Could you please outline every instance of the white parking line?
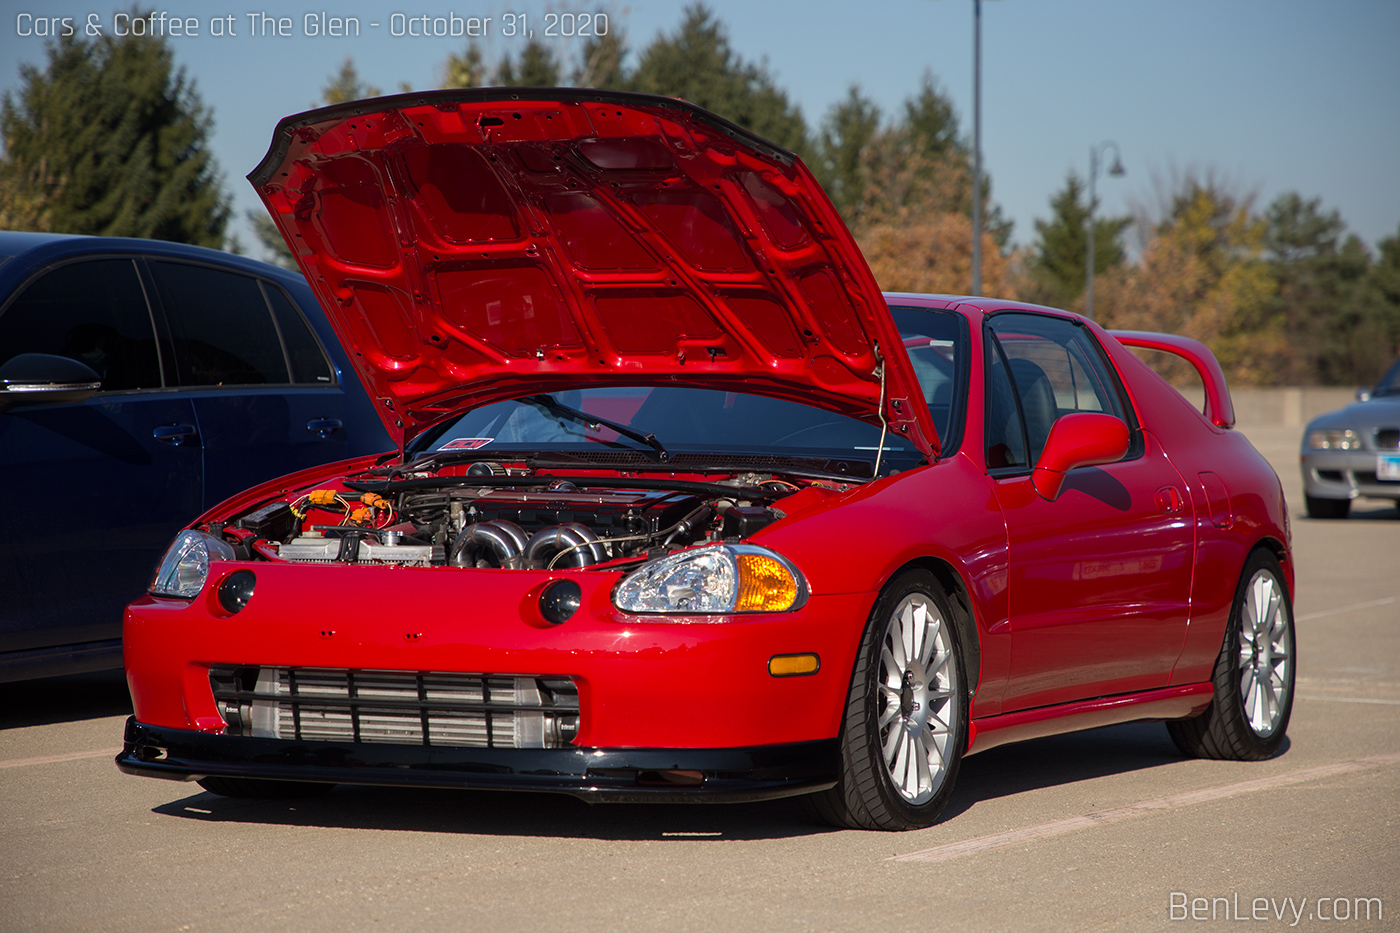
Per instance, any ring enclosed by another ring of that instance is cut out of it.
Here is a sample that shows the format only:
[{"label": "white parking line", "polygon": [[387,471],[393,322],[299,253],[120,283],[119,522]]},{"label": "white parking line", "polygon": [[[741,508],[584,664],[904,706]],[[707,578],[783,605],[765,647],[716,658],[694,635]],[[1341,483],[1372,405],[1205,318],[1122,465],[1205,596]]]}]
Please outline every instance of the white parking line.
[{"label": "white parking line", "polygon": [[0,769],[55,763],[101,757],[114,757],[123,750],[119,747],[81,752],[72,752],[55,755],[16,759],[0,760]]},{"label": "white parking line", "polygon": [[935,863],[1117,822],[1161,811],[1175,809],[1243,794],[1392,764],[1400,763],[1400,753],[1392,753],[1297,770],[1273,776],[1144,801],[1122,807],[1097,811],[1061,820],[984,836],[891,857],[885,860]]},{"label": "white parking line", "polygon": [[1374,705],[1387,705],[1400,706],[1400,699],[1373,698],[1338,696],[1323,696],[1307,693],[1298,693],[1298,699],[1308,701],[1339,702]]},{"label": "white parking line", "polygon": [[1333,615],[1345,613],[1362,609],[1371,608],[1396,603],[1400,598],[1393,596],[1367,602],[1348,605],[1295,617],[1295,622],[1305,622]]}]

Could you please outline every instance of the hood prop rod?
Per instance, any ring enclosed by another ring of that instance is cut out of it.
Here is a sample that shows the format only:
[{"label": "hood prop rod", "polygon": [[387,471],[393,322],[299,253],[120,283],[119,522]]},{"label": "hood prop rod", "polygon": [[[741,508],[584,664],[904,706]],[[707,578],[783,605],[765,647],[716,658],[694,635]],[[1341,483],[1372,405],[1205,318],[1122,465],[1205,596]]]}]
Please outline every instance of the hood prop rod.
[{"label": "hood prop rod", "polygon": [[871,481],[878,480],[888,429],[888,423],[885,412],[886,390],[886,368],[884,359],[880,351],[878,341],[874,341],[874,352],[877,362],[873,373],[879,377],[879,404],[877,412],[881,423],[881,430],[878,449]]}]

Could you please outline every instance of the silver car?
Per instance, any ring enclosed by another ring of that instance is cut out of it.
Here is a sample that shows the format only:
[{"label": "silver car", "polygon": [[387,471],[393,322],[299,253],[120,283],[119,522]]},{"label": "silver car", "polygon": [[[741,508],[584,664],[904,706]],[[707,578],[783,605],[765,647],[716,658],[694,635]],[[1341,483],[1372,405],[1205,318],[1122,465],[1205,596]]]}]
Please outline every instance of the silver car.
[{"label": "silver car", "polygon": [[1400,360],[1397,361],[1373,389],[1359,391],[1357,403],[1319,417],[1309,423],[1303,437],[1301,463],[1307,513],[1311,518],[1345,518],[1350,510],[1351,500],[1358,497],[1389,498],[1400,504]]}]

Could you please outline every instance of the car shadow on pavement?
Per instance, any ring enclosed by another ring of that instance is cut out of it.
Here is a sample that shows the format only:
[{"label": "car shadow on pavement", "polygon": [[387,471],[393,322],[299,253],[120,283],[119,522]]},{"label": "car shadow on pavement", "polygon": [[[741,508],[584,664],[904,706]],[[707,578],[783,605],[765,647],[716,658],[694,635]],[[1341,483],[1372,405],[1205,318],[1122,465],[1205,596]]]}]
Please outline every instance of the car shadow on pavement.
[{"label": "car shadow on pavement", "polygon": [[1295,517],[1305,521],[1332,524],[1343,524],[1350,521],[1395,521],[1400,518],[1400,505],[1381,505],[1382,500],[1354,500],[1351,510],[1346,517],[1337,519],[1327,518],[1312,518],[1300,509]]},{"label": "car shadow on pavement", "polygon": [[790,799],[744,804],[590,804],[561,794],[341,786],[325,796],[292,800],[228,799],[205,792],[154,808],[153,813],[203,821],[479,835],[594,839],[613,841],[660,840],[750,840],[798,837],[835,831],[809,817],[797,801]]},{"label": "car shadow on pavement", "polygon": [[132,714],[132,705],[123,669],[118,669],[34,680],[0,683],[0,730],[14,728],[85,720]]},{"label": "car shadow on pavement", "polygon": [[[819,823],[796,798],[745,804],[588,804],[568,796],[551,794],[340,786],[325,796],[295,800],[246,800],[199,793],[153,808],[153,813],[201,821],[510,836],[532,836],[610,840],[750,840],[800,837],[836,831]],[[1184,762],[1160,723],[1136,723],[1041,739],[991,750],[964,760],[954,794],[940,822],[949,821],[983,801],[1061,785]]]},{"label": "car shadow on pavement", "polygon": [[1002,746],[964,759],[956,790],[944,818],[978,802],[1049,787],[1066,785],[1107,776],[1167,766],[1188,760],[1174,745],[1161,722],[1141,722],[1107,727]]}]

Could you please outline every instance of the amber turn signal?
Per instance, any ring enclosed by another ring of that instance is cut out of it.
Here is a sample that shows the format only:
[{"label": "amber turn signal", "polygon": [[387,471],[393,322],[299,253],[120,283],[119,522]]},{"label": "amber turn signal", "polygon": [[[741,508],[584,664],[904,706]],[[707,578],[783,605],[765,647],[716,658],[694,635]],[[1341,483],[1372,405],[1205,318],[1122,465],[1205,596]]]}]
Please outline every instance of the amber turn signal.
[{"label": "amber turn signal", "polygon": [[798,598],[797,582],[791,571],[780,561],[762,554],[745,553],[738,556],[738,590],[734,610],[741,612],[763,611],[774,612],[789,610]]},{"label": "amber turn signal", "polygon": [[820,667],[820,660],[818,655],[809,653],[791,654],[773,656],[768,663],[768,669],[771,676],[778,677],[801,676],[816,673]]}]

